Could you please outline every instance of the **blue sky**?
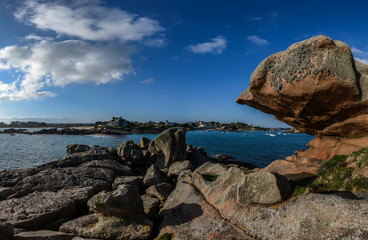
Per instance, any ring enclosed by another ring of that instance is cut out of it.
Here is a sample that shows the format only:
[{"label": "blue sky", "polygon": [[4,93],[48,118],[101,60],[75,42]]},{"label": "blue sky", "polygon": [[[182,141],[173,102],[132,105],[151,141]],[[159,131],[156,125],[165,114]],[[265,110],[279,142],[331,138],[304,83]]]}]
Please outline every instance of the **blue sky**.
[{"label": "blue sky", "polygon": [[286,126],[269,116],[249,107],[236,104],[234,99],[248,86],[250,74],[264,58],[276,52],[284,50],[293,43],[321,34],[346,42],[353,49],[354,57],[368,64],[368,18],[366,12],[368,5],[365,1],[305,1],[301,4],[291,1],[244,1],[232,0],[220,1],[132,0],[110,1],[9,1],[0,2],[0,119],[21,118],[30,118],[54,121],[93,122],[99,120],[107,120],[112,116],[122,116],[132,121],[172,121],[181,122],[198,120],[228,122],[240,121],[256,125],[275,127]]}]

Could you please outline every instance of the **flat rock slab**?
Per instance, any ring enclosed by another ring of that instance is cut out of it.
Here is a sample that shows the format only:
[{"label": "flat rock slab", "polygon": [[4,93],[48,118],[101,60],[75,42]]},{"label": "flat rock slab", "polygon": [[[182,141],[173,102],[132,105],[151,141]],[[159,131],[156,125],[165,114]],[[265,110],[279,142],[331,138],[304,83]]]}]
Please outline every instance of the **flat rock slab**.
[{"label": "flat rock slab", "polygon": [[75,208],[75,203],[73,200],[65,198],[63,195],[52,192],[34,192],[24,197],[6,200],[0,202],[0,221],[9,222],[13,224],[17,228],[24,228],[28,230],[38,229],[49,223],[61,218],[73,216]]},{"label": "flat rock slab", "polygon": [[77,235],[81,237],[103,239],[113,239],[136,240],[140,239],[144,240],[149,238],[152,228],[153,223],[147,219],[141,222],[137,222],[122,218],[116,217],[106,217],[98,216],[95,214],[91,214],[73,220],[65,223],[60,227],[60,231],[68,233],[72,233]]},{"label": "flat rock slab", "polygon": [[74,238],[74,235],[55,231],[43,230],[39,230],[41,231],[34,231],[24,232],[17,234],[14,236],[14,240],[70,240]]}]

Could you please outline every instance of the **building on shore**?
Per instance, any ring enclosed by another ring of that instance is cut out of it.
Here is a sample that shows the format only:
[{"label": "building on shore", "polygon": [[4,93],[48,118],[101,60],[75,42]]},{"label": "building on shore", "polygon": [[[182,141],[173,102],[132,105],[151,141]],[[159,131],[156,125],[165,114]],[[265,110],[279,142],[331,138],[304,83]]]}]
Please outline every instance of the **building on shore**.
[{"label": "building on shore", "polygon": [[127,127],[128,125],[128,124],[127,120],[122,118],[123,117],[112,117],[112,118],[107,124],[107,126],[114,127]]}]

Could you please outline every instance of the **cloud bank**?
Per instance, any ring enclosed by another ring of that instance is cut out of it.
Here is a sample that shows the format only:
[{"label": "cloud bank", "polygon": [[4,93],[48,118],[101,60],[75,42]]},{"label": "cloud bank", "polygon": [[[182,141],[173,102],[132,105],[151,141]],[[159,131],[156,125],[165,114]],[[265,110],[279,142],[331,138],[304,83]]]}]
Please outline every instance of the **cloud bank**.
[{"label": "cloud bank", "polygon": [[[62,1],[44,1],[28,0],[13,14],[18,20],[42,30],[53,31],[57,34],[56,38],[50,37],[41,37],[34,34],[30,34],[24,38],[27,42],[22,46],[14,45],[5,47],[0,49],[0,71],[10,71],[16,79],[0,79],[0,101],[5,100],[15,101],[37,99],[45,97],[54,97],[55,93],[49,91],[51,87],[63,87],[69,84],[81,84],[88,83],[103,84],[115,81],[123,80],[125,75],[134,73],[130,57],[134,52],[134,44],[141,44],[145,46],[158,47],[162,46],[166,43],[164,29],[157,21],[118,9],[100,6],[100,1],[81,1],[69,2],[69,7]],[[69,40],[54,40],[60,37],[74,37]]]},{"label": "cloud bank", "polygon": [[207,42],[201,43],[194,45],[190,45],[186,47],[187,50],[196,54],[203,54],[208,53],[217,54],[221,54],[223,51],[227,46],[227,42],[226,38],[221,36],[218,36],[214,38]]}]

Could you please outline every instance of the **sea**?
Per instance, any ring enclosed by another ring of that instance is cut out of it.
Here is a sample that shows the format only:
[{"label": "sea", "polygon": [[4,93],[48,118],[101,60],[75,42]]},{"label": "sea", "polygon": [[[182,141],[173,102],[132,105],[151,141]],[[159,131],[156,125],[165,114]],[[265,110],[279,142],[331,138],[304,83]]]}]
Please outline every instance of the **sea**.
[{"label": "sea", "polygon": [[[226,132],[211,130],[195,130],[186,132],[186,143],[198,147],[203,147],[208,154],[212,156],[221,155],[227,155],[232,156],[234,161],[245,162],[251,163],[259,167],[264,167],[273,161],[278,159],[282,159],[293,154],[297,150],[301,150],[306,149],[306,144],[314,137],[309,135],[300,133],[268,132],[260,131],[252,132],[248,131],[242,132]],[[153,140],[157,134],[110,135],[52,135],[0,134],[0,171],[10,169],[31,168],[52,161],[62,158],[65,154],[65,146],[72,144],[83,144],[91,146],[96,145],[107,147],[118,147],[120,143],[129,140],[139,143],[140,138],[143,136]],[[30,132],[38,129],[29,129]]]}]

